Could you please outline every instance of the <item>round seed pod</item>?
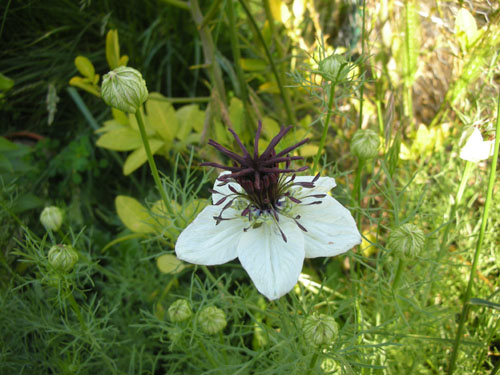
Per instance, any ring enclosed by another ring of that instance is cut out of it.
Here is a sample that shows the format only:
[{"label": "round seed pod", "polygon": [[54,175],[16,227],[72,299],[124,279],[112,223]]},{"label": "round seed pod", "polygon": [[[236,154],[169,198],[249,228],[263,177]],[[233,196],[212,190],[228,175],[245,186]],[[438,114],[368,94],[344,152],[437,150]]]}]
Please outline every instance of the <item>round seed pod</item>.
[{"label": "round seed pod", "polygon": [[168,312],[169,317],[172,322],[180,322],[184,321],[188,319],[192,316],[192,312],[191,307],[188,301],[184,299],[178,299],[169,307]]},{"label": "round seed pod", "polygon": [[49,263],[56,269],[63,272],[70,272],[78,260],[79,258],[78,254],[72,246],[68,245],[56,245],[52,246],[48,253],[48,259]]},{"label": "round seed pod", "polygon": [[225,328],[227,324],[226,317],[224,311],[214,306],[209,306],[201,310],[198,316],[197,321],[202,331],[208,334],[215,334],[221,331]]},{"label": "round seed pod", "polygon": [[307,317],[304,322],[303,327],[305,338],[316,346],[319,346],[331,343],[338,337],[338,325],[333,317],[323,314],[314,314]]},{"label": "round seed pod", "polygon": [[48,230],[53,231],[57,231],[61,227],[63,220],[63,214],[61,209],[55,206],[50,206],[44,208],[40,216],[40,220],[43,226]]},{"label": "round seed pod", "polygon": [[380,145],[380,141],[378,135],[375,131],[368,129],[359,129],[354,135],[351,141],[350,149],[353,154],[360,159],[366,160],[378,156],[378,150]]},{"label": "round seed pod", "polygon": [[414,224],[406,223],[391,232],[388,239],[387,246],[389,249],[395,252],[408,257],[413,257],[419,254],[423,249],[425,242],[425,236],[422,230],[415,225]]},{"label": "round seed pod", "polygon": [[320,74],[325,80],[333,82],[341,82],[346,80],[349,69],[347,65],[347,61],[344,56],[336,54],[332,54],[319,62],[318,66],[318,70]]},{"label": "round seed pod", "polygon": [[101,90],[102,97],[106,104],[127,113],[131,113],[134,114],[147,99],[149,94],[144,80],[140,72],[133,68],[121,66],[104,75]]}]

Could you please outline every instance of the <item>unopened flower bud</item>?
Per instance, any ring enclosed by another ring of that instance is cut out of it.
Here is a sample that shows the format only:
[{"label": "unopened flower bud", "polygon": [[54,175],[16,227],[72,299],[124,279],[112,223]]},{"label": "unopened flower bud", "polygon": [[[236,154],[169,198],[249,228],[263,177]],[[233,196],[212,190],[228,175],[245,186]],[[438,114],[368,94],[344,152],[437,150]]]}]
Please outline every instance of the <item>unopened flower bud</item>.
[{"label": "unopened flower bud", "polygon": [[169,307],[168,312],[171,321],[175,323],[176,322],[180,322],[184,321],[188,319],[192,316],[192,311],[188,301],[184,299],[177,300]]},{"label": "unopened flower bud", "polygon": [[415,256],[423,249],[425,241],[425,237],[423,231],[415,225],[408,223],[406,223],[391,232],[388,239],[387,247],[391,250],[402,254],[408,256]]},{"label": "unopened flower bud", "polygon": [[148,98],[148,91],[144,80],[140,72],[135,69],[129,67],[121,66],[104,75],[101,90],[102,97],[106,104],[122,111],[134,114]]},{"label": "unopened flower bud", "polygon": [[226,317],[224,311],[214,306],[208,306],[199,313],[197,321],[202,331],[208,334],[215,334],[223,330],[227,324]]},{"label": "unopened flower bud", "polygon": [[334,318],[330,316],[323,314],[313,314],[305,319],[303,327],[305,338],[312,343],[317,346],[325,345],[330,343],[337,338],[338,334],[338,326]]},{"label": "unopened flower bud", "polygon": [[376,157],[378,154],[378,150],[380,145],[380,141],[378,135],[375,131],[368,129],[359,129],[354,135],[352,139],[350,148],[352,153],[357,157],[364,160],[370,159]]},{"label": "unopened flower bud", "polygon": [[56,269],[60,271],[67,272],[71,271],[74,266],[78,260],[79,256],[75,249],[69,245],[56,245],[52,246],[48,253],[48,260],[51,265]]},{"label": "unopened flower bud", "polygon": [[50,206],[44,208],[40,216],[40,220],[42,224],[47,230],[56,231],[61,227],[63,220],[63,215],[62,210],[55,206]]},{"label": "unopened flower bud", "polygon": [[318,67],[319,72],[324,79],[328,81],[337,82],[341,82],[345,80],[349,71],[349,69],[347,65],[347,61],[344,56],[336,54],[332,54],[319,62]]}]

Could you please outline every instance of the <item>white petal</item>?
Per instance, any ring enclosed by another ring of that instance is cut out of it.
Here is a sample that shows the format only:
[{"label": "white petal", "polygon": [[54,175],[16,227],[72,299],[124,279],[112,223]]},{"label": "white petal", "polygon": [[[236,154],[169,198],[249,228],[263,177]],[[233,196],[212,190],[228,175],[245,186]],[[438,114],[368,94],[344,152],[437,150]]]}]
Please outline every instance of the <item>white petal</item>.
[{"label": "white petal", "polygon": [[264,223],[258,229],[251,228],[242,235],[238,248],[238,256],[242,265],[248,273],[260,293],[264,295],[271,300],[277,299],[290,291],[296,284],[302,268],[304,257],[304,241],[302,232],[293,221],[280,216],[280,226],[287,239],[286,243],[274,223]]},{"label": "white petal", "polygon": [[[229,188],[230,184],[236,191],[241,191],[243,190],[239,184],[235,183],[230,183],[223,186],[218,186],[222,182],[216,179],[214,184],[213,189],[214,190],[218,192],[217,194],[212,194],[212,198],[213,204],[217,203],[222,198],[227,195],[233,194],[231,190]],[[232,172],[227,171],[223,171],[218,177],[218,178],[225,174],[229,174]],[[221,209],[223,205],[224,204],[222,204]]]},{"label": "white petal", "polygon": [[[335,178],[330,177],[319,177],[319,179],[314,183],[315,187],[313,188],[303,188],[302,190],[306,195],[316,194],[327,193],[336,186]],[[294,182],[311,182],[314,178],[314,176],[296,176]],[[294,190],[301,187],[293,187]]]},{"label": "white petal", "polygon": [[493,149],[494,149],[492,141],[484,141],[480,131],[475,127],[473,131],[469,137],[466,143],[460,152],[460,157],[461,159],[476,163],[482,160],[489,158],[493,153]]},{"label": "white petal", "polygon": [[212,265],[222,264],[237,258],[237,247],[243,233],[243,229],[248,225],[247,221],[239,217],[238,212],[230,208],[224,211],[223,217],[235,217],[235,219],[222,221],[217,225],[213,217],[219,215],[222,207],[216,206],[207,206],[195,219],[179,236],[176,243],[175,250],[177,257],[182,260],[195,264]]},{"label": "white petal", "polygon": [[334,256],[345,252],[357,245],[361,243],[361,237],[351,213],[336,200],[329,195],[321,199],[322,203],[314,205],[298,205],[294,212],[300,215],[299,223],[305,227],[304,238],[305,253],[307,258]]}]

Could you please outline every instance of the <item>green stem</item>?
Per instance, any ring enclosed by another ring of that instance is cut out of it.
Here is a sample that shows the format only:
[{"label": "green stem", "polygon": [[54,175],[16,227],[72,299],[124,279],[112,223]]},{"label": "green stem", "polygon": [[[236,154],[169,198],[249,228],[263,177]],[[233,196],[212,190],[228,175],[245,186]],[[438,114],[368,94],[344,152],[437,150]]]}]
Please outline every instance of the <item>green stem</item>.
[{"label": "green stem", "polygon": [[187,1],[177,0],[161,0],[165,3],[172,5],[181,9],[189,11],[190,9],[189,3]]},{"label": "green stem", "polygon": [[254,18],[244,0],[239,0],[251,24],[253,29],[259,40],[265,52],[279,88],[284,104],[288,122],[292,124],[296,124],[296,120],[293,112],[291,109],[290,99],[287,92],[282,84],[280,76],[269,49],[265,41],[261,32],[256,23]]},{"label": "green stem", "polygon": [[355,178],[352,195],[353,193],[353,201],[357,203],[356,217],[356,221],[359,227],[360,221],[360,212],[359,210],[361,206],[362,193],[361,178],[361,174],[363,169],[365,165],[365,160],[363,159],[358,159],[358,165],[356,171],[356,173]]},{"label": "green stem", "polygon": [[318,358],[318,352],[315,352],[312,357],[308,367],[309,367],[307,374],[308,375],[312,374]]},{"label": "green stem", "polygon": [[218,368],[219,367],[218,365],[213,358],[209,353],[206,348],[202,341],[198,341],[200,348],[205,355],[208,360],[214,369]]},{"label": "green stem", "polygon": [[404,268],[404,260],[400,258],[398,261],[398,264],[396,272],[392,285],[392,289],[395,290],[397,289],[401,278],[402,272]]},{"label": "green stem", "polygon": [[492,199],[496,173],[496,169],[498,158],[500,139],[500,92],[497,101],[497,114],[495,138],[495,145],[493,159],[490,167],[490,171],[487,194],[484,208],[482,218],[479,236],[469,276],[469,279],[467,287],[463,300],[463,306],[456,335],[449,367],[448,374],[452,375],[454,371],[459,347],[463,332],[469,304],[468,303],[471,296],[474,283],[474,279],[485,234],[488,218],[489,210]]},{"label": "green stem", "polygon": [[240,48],[238,40],[238,31],[235,24],[234,10],[233,1],[229,0],[226,6],[227,13],[229,24],[230,30],[230,39],[233,57],[236,73],[238,78],[240,91],[239,93],[243,103],[247,103],[248,100],[247,95],[247,90],[243,72],[240,63],[241,56],[240,52]]},{"label": "green stem", "polygon": [[136,111],[135,115],[138,125],[142,139],[153,178],[157,187],[159,191],[166,208],[171,215],[174,215],[172,208],[164,189],[160,179],[156,165],[151,151],[145,128],[144,121],[140,108]]},{"label": "green stem", "polygon": [[77,316],[78,319],[84,331],[87,331],[87,327],[84,320],[79,307],[72,293],[73,292],[70,292],[67,298],[73,310]]},{"label": "green stem", "polygon": [[331,81],[330,85],[328,105],[327,109],[327,113],[319,146],[318,151],[315,157],[312,170],[314,175],[317,171],[319,160],[324,148],[327,135],[330,121],[331,115],[333,111],[332,106],[334,105],[335,87],[335,83]]},{"label": "green stem", "polygon": [[[367,1],[363,0],[362,19],[362,25],[361,46],[361,56],[365,57],[364,56],[365,48],[365,30],[366,8],[366,2]],[[359,119],[359,127],[361,130],[363,119],[363,114],[364,92],[364,81],[361,82],[360,91],[360,98]]]}]

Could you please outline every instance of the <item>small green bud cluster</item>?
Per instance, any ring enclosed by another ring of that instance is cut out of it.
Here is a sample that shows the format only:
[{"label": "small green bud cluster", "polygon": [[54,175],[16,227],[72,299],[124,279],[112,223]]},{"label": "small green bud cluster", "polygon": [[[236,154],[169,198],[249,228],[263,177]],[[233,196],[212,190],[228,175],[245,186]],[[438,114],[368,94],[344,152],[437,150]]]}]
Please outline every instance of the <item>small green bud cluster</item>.
[{"label": "small green bud cluster", "polygon": [[[214,306],[209,306],[202,309],[197,316],[196,322],[202,331],[207,334],[215,334],[223,330],[227,326],[226,316],[223,310]],[[188,301],[184,299],[178,299],[168,308],[168,314],[171,321],[175,323],[180,323],[186,321],[192,317],[193,313],[190,305]]]},{"label": "small green bud cluster", "polygon": [[306,340],[307,340],[316,346],[320,346],[332,343],[336,339],[338,335],[338,325],[333,317],[323,314],[318,314],[314,313],[306,318],[303,325],[303,329]]},{"label": "small green bud cluster", "polygon": [[425,243],[425,237],[423,231],[414,224],[406,223],[391,232],[388,239],[387,247],[391,250],[405,256],[413,257],[419,254],[423,248]]},{"label": "small green bud cluster", "polygon": [[121,66],[104,75],[101,90],[102,97],[106,104],[127,113],[135,114],[136,112],[148,98],[148,91],[144,80],[140,72],[135,69],[129,67]]},{"label": "small green bud cluster", "polygon": [[61,227],[63,220],[63,214],[61,209],[55,206],[48,206],[50,207],[45,207],[41,213],[40,217],[40,221],[44,227],[48,230],[53,231],[57,231]]},{"label": "small green bud cluster", "polygon": [[357,130],[352,139],[350,147],[353,154],[360,159],[365,160],[375,158],[378,154],[378,150],[380,145],[380,141],[378,135],[375,131],[368,129],[361,129]]},{"label": "small green bud cluster", "polygon": [[332,54],[319,62],[318,66],[318,70],[321,76],[327,81],[335,82],[340,82],[345,81],[349,72],[348,63],[344,56],[337,54]]},{"label": "small green bud cluster", "polygon": [[59,271],[67,273],[71,271],[77,262],[79,258],[78,254],[72,246],[68,245],[61,244],[59,245],[52,246],[48,253],[48,260],[49,264]]}]

